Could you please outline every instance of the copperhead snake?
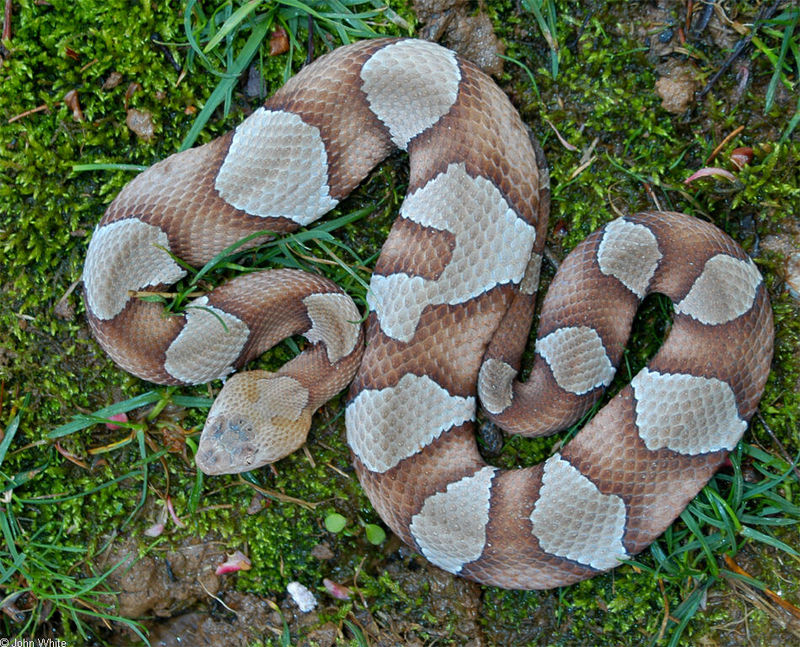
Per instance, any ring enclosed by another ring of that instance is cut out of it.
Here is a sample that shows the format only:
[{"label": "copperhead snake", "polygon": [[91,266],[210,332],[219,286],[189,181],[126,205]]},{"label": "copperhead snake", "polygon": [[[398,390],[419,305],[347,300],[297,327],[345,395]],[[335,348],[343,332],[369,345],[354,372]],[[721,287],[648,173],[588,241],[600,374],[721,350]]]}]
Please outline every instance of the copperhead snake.
[{"label": "copperhead snake", "polygon": [[[250,470],[281,457],[303,445],[313,411],[352,381],[346,413],[347,438],[360,482],[379,515],[393,531],[437,566],[484,584],[535,590],[569,584],[611,568],[645,548],[677,517],[739,441],[762,393],[772,357],[772,314],[759,270],[738,245],[713,225],[679,213],[649,212],[616,219],[586,239],[564,260],[543,303],[531,375],[524,384],[516,379],[529,331],[547,226],[548,176],[515,109],[496,85],[475,66],[436,44],[410,39],[381,39],[340,47],[306,67],[236,129],[203,146],[171,156],[134,178],[111,204],[91,238],[83,275],[89,324],[100,344],[122,368],[150,382],[192,385],[230,376],[209,413],[196,458],[198,467],[209,474]],[[191,303],[184,315],[163,317],[162,305],[130,297],[130,291],[162,289],[186,275],[175,256],[197,267],[253,231],[289,232],[314,221],[340,201],[395,147],[409,151],[409,190],[371,277],[365,334],[353,300],[327,279],[289,269],[261,271],[236,278]],[[652,291],[668,295],[674,306],[672,331],[654,358],[567,445],[536,466],[504,471],[485,463],[473,434],[477,403],[505,430],[530,436],[547,434],[578,421],[612,380],[639,301]],[[276,372],[232,373],[285,337],[297,334],[308,339],[307,349]]]}]

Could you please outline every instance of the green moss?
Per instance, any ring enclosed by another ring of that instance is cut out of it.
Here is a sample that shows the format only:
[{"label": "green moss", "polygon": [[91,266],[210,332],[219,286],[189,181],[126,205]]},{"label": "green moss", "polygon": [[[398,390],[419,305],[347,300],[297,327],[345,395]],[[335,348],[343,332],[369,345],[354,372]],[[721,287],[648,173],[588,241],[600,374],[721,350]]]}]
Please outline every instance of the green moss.
[{"label": "green moss", "polygon": [[[208,510],[193,517],[193,535],[217,534],[236,545],[246,542],[253,566],[252,570],[239,576],[239,583],[246,589],[267,595],[284,589],[287,582],[297,579],[307,582],[321,582],[323,577],[329,577],[326,564],[311,556],[311,550],[323,540],[336,552],[345,555],[344,561],[336,564],[340,572],[353,572],[363,558],[378,553],[380,549],[368,544],[361,529],[361,520],[375,522],[377,518],[359,488],[347,460],[347,450],[341,440],[340,420],[331,428],[314,432],[309,448],[313,457],[313,465],[302,451],[279,463],[277,477],[265,470],[249,476],[259,487],[285,494],[315,504],[324,501],[324,505],[310,509],[299,504],[268,500],[266,509],[250,516],[243,510],[256,491],[243,483],[219,492],[222,498],[206,499],[200,506],[212,506],[217,503],[231,500],[240,502],[229,509]],[[334,534],[324,529],[324,517],[334,510],[349,520],[348,531]],[[226,483],[239,481],[238,477],[220,477],[214,479],[214,488],[225,488]],[[350,473],[349,479],[341,475]]]},{"label": "green moss", "polygon": [[[73,173],[75,163],[116,162],[148,165],[176,150],[218,79],[198,68],[178,83],[178,73],[150,38],[154,31],[178,59],[184,54],[182,14],[166,4],[143,3],[134,11],[126,1],[39,4],[25,0],[14,4],[13,36],[0,73],[0,203],[0,284],[3,302],[0,311],[0,423],[5,427],[30,393],[30,402],[22,411],[20,430],[1,467],[8,476],[45,466],[31,481],[15,489],[11,509],[22,527],[20,546],[38,530],[38,541],[88,548],[86,556],[64,551],[52,557],[55,571],[79,571],[140,503],[143,479],[137,443],[111,452],[85,470],[64,459],[46,439],[47,433],[79,411],[91,411],[151,388],[117,370],[88,336],[79,293],[65,297],[74,315],[54,316],[54,308],[79,277],[88,238],[104,207],[133,175],[123,172]],[[765,421],[792,453],[799,446],[800,319],[796,300],[782,289],[782,257],[759,253],[759,238],[779,231],[788,215],[795,212],[799,193],[797,135],[780,147],[773,145],[791,116],[777,108],[762,118],[760,97],[750,96],[734,106],[720,96],[736,81],[727,76],[691,122],[666,116],[653,89],[656,74],[640,39],[628,34],[627,2],[607,3],[590,18],[578,47],[561,47],[560,75],[552,80],[546,68],[547,50],[530,17],[516,14],[514,2],[489,3],[489,11],[509,45],[508,53],[535,72],[538,94],[515,66],[507,66],[510,91],[547,150],[553,181],[551,250],[560,258],[591,230],[622,212],[653,207],[643,184],[652,188],[662,207],[687,210],[718,223],[754,253],[770,284],[777,332],[775,362],[762,407]],[[388,556],[365,540],[361,524],[378,522],[349,466],[339,399],[322,410],[312,432],[313,467],[302,452],[279,463],[277,476],[265,470],[253,476],[261,486],[321,505],[314,509],[276,501],[254,516],[243,511],[254,490],[232,477],[205,480],[197,513],[190,498],[196,477],[178,456],[165,457],[173,506],[188,526],[170,537],[214,535],[232,545],[247,544],[254,570],[239,575],[239,587],[274,596],[293,578],[346,580],[358,571],[361,591],[373,609],[411,616],[425,631],[450,645],[457,616],[433,617],[427,612],[430,591],[405,587],[383,569]],[[645,644],[660,631],[667,601],[673,613],[691,590],[691,581],[660,581],[627,565],[613,573],[555,592],[515,592],[484,588],[481,611],[486,635],[500,642],[524,635],[529,644],[575,645],[590,636],[602,645]],[[370,264],[395,215],[408,179],[401,154],[373,173],[339,213],[377,203],[377,211],[337,232],[349,247],[347,262]],[[754,145],[757,155],[733,189],[710,179],[685,187],[682,180],[702,164],[721,137],[742,122],[748,127],[733,145]],[[651,355],[668,323],[657,301],[644,309],[628,358],[633,369]],[[62,439],[62,448],[92,463],[88,451],[126,436],[98,426]],[[543,460],[554,440],[529,443],[513,439],[497,462],[507,467]],[[234,92],[231,114],[217,114],[199,138],[204,142],[237,122],[251,106]],[[150,143],[138,139],[125,125],[126,106],[150,112],[157,133]],[[681,640],[695,644],[731,611],[722,606],[695,618]],[[559,39],[565,44],[584,19],[581,6],[559,3]],[[270,90],[281,83],[284,61],[263,57],[263,70]],[[148,463],[148,482],[155,492],[166,493],[167,479],[160,461]],[[749,543],[767,583],[778,589],[770,573],[770,551]],[[325,514],[335,511],[349,519],[347,531],[333,535],[324,529]],[[324,539],[338,556],[331,564],[311,558],[310,549]],[[77,123],[62,99],[76,89],[85,119]],[[262,362],[275,367],[296,352],[285,344]],[[204,412],[192,410],[178,424],[196,434]],[[582,152],[597,139],[592,163],[577,175]],[[154,521],[138,515],[124,530],[139,534]],[[579,152],[564,149],[542,118],[546,117]],[[753,78],[771,74],[763,56],[753,59]],[[749,440],[771,445],[766,430],[754,423]],[[164,415],[147,428],[155,448],[164,442],[156,430]],[[786,484],[782,496],[797,504],[797,484]],[[119,86],[102,89],[112,71],[123,75]],[[786,528],[776,536],[796,546],[796,531]],[[48,108],[8,123],[8,118],[42,105]],[[330,617],[339,623],[351,608],[344,604]],[[703,75],[720,63],[698,60]],[[351,281],[349,287],[363,300],[364,290]],[[131,82],[142,86],[126,100]],[[410,19],[406,3],[397,12]],[[96,488],[131,473],[117,484]],[[56,494],[57,503],[41,497]]]}]

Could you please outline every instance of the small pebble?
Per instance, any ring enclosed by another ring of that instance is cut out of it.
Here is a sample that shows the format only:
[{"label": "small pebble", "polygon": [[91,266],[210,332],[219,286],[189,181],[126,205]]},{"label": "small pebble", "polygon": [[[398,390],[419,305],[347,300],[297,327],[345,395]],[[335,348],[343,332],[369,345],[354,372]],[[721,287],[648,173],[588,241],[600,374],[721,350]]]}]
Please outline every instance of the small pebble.
[{"label": "small pebble", "polygon": [[794,298],[800,298],[800,252],[796,252],[787,257],[786,268],[786,282],[790,290],[790,292]]},{"label": "small pebble", "polygon": [[500,429],[490,421],[487,420],[480,425],[478,429],[478,434],[484,454],[489,457],[494,457],[499,456],[502,452],[504,444],[504,438]]},{"label": "small pebble", "polygon": [[116,87],[120,84],[123,79],[122,74],[116,71],[112,71],[109,75],[104,82],[102,86],[102,90],[108,90],[112,89]]},{"label": "small pebble", "polygon": [[149,112],[133,109],[129,109],[127,113],[126,122],[127,126],[140,138],[146,141],[151,139],[154,135],[154,128],[151,116]]},{"label": "small pebble", "polygon": [[301,612],[307,613],[313,610],[317,604],[316,598],[310,590],[296,580],[287,584],[287,591]]},{"label": "small pebble", "polygon": [[311,555],[317,559],[322,560],[329,560],[334,558],[334,554],[330,547],[327,543],[323,542],[316,545],[311,551]]}]

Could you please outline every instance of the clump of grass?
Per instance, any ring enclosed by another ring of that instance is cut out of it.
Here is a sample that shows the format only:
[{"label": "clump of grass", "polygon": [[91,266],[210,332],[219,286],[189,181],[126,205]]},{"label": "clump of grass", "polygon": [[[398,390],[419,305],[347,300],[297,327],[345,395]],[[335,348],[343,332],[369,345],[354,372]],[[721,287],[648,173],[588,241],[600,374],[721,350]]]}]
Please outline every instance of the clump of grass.
[{"label": "clump of grass", "polygon": [[549,49],[549,70],[552,78],[555,79],[558,75],[559,66],[560,46],[558,39],[557,28],[557,24],[556,3],[552,0],[522,0],[522,6],[533,14],[537,26]]},{"label": "clump of grass", "polygon": [[[377,205],[357,209],[292,233],[275,238],[272,232],[266,230],[247,235],[213,257],[201,269],[194,268],[172,254],[173,259],[187,270],[188,277],[177,284],[174,293],[163,293],[141,292],[136,295],[143,300],[163,303],[168,313],[180,313],[190,299],[211,288],[209,279],[257,271],[267,267],[284,267],[326,274],[363,304],[365,303],[370,259],[364,259],[350,246],[333,236],[331,232],[361,220],[381,206]],[[248,248],[254,240],[266,237],[270,239],[252,248]]]},{"label": "clump of grass", "polygon": [[[731,472],[719,472],[680,515],[680,521],[667,529],[660,539],[649,546],[649,553],[655,565],[639,560],[630,562],[681,592],[682,600],[678,607],[665,614],[659,631],[650,641],[651,646],[666,638],[669,647],[677,646],[692,617],[700,610],[708,590],[721,580],[740,580],[758,592],[770,588],[764,581],[742,573],[735,565],[735,556],[749,543],[780,551],[796,563],[800,562],[800,552],[773,535],[773,530],[800,525],[800,507],[793,502],[791,493],[797,486],[796,466],[800,455],[790,463],[748,443],[740,443],[730,456]],[[744,468],[755,476],[744,477]],[[724,565],[718,563],[721,556]]]},{"label": "clump of grass", "polygon": [[[561,46],[558,39],[556,5],[554,0],[522,0],[522,6],[534,16],[536,25],[549,50],[549,72],[553,81],[558,75]],[[508,61],[520,67],[526,74],[531,87],[540,101],[541,97],[535,75],[531,68],[518,58],[506,55],[499,55],[500,58]]]},{"label": "clump of grass", "polygon": [[[786,142],[800,121],[800,95],[797,91],[800,84],[800,40],[797,35],[800,30],[800,7],[788,7],[782,13],[766,21],[761,31],[765,38],[763,39],[756,35],[752,39],[753,45],[768,58],[774,69],[765,96],[764,114],[769,113],[773,106],[778,83],[783,84],[789,92],[799,95],[794,114],[780,138],[779,143]],[[766,40],[779,44],[776,49]]]},{"label": "clump of grass", "polygon": [[[773,41],[780,43],[777,53],[769,44],[757,36],[752,39],[753,45],[768,58],[774,69],[765,97],[764,114],[768,113],[774,104],[775,92],[779,82],[783,84],[790,92],[794,92],[799,82],[797,76],[800,71],[800,46],[795,32],[800,30],[800,8],[788,8],[779,15],[767,21],[760,32]],[[794,69],[789,59],[790,54],[794,62]],[[795,80],[790,79],[794,70]]]},{"label": "clump of grass", "polygon": [[315,40],[330,48],[359,40],[373,38],[400,26],[408,33],[409,25],[393,11],[376,0],[269,0],[252,0],[242,3],[235,9],[234,4],[226,1],[207,11],[195,0],[187,3],[184,13],[185,31],[190,48],[186,58],[187,67],[192,70],[196,61],[220,80],[182,142],[180,151],[191,147],[217,107],[223,103],[226,116],[230,108],[233,90],[242,74],[264,47],[264,42],[274,28],[282,28],[288,37],[288,54],[283,65],[283,82],[290,77],[297,53],[304,52],[303,31],[309,43]]},{"label": "clump of grass", "polygon": [[[0,547],[0,589],[3,595],[0,606],[3,610],[3,635],[19,638],[31,636],[38,625],[59,617],[64,634],[68,637],[75,631],[85,642],[94,631],[87,625],[88,618],[98,619],[110,627],[112,623],[119,623],[132,629],[142,640],[147,641],[138,622],[114,614],[111,608],[112,593],[105,585],[106,580],[122,563],[115,565],[98,574],[86,560],[87,550],[86,545],[76,545],[66,539],[65,519],[54,521],[35,527],[15,512],[24,505],[57,505],[62,498],[21,499],[14,490],[36,477],[47,468],[48,463],[11,475],[2,470],[2,464],[19,427],[22,411],[18,411],[4,431],[0,449],[0,472],[2,504],[0,511],[0,529],[2,536]],[[92,574],[84,575],[75,573],[79,564],[85,564]],[[63,565],[65,561],[73,563],[73,567],[65,572]],[[86,490],[76,496],[83,497],[92,493]]]}]

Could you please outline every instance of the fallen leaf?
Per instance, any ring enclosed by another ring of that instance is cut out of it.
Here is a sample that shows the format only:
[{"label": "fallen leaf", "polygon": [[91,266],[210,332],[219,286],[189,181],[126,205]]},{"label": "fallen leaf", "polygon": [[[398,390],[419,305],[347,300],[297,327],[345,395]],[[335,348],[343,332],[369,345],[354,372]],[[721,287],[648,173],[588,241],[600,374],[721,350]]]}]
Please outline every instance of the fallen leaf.
[{"label": "fallen leaf", "polygon": [[735,176],[730,172],[724,169],[716,167],[705,167],[693,173],[688,179],[684,180],[684,184],[688,184],[697,179],[705,177],[722,177],[732,182],[736,181]]},{"label": "fallen leaf", "polygon": [[237,550],[235,552],[227,555],[227,560],[218,566],[215,572],[216,575],[220,575],[243,570],[251,570],[251,562],[241,551]]},{"label": "fallen leaf", "polygon": [[753,149],[750,147],[740,147],[733,150],[730,155],[730,161],[735,165],[738,170],[741,170],[751,162],[753,158]]},{"label": "fallen leaf", "polygon": [[289,50],[289,41],[287,33],[283,27],[280,27],[273,31],[270,36],[270,56],[274,56],[282,54]]},{"label": "fallen leaf", "polygon": [[327,591],[335,598],[341,600],[349,600],[351,592],[349,588],[335,582],[327,578],[324,578],[323,583]]},{"label": "fallen leaf", "polygon": [[81,109],[77,91],[74,89],[66,93],[64,97],[64,102],[72,111],[74,120],[78,122],[84,121],[85,119]]},{"label": "fallen leaf", "polygon": [[[128,417],[126,413],[122,412],[108,417],[108,421],[123,422],[128,422]],[[121,428],[121,426],[116,424],[113,422],[106,422],[106,428],[110,430],[117,430]]]}]

